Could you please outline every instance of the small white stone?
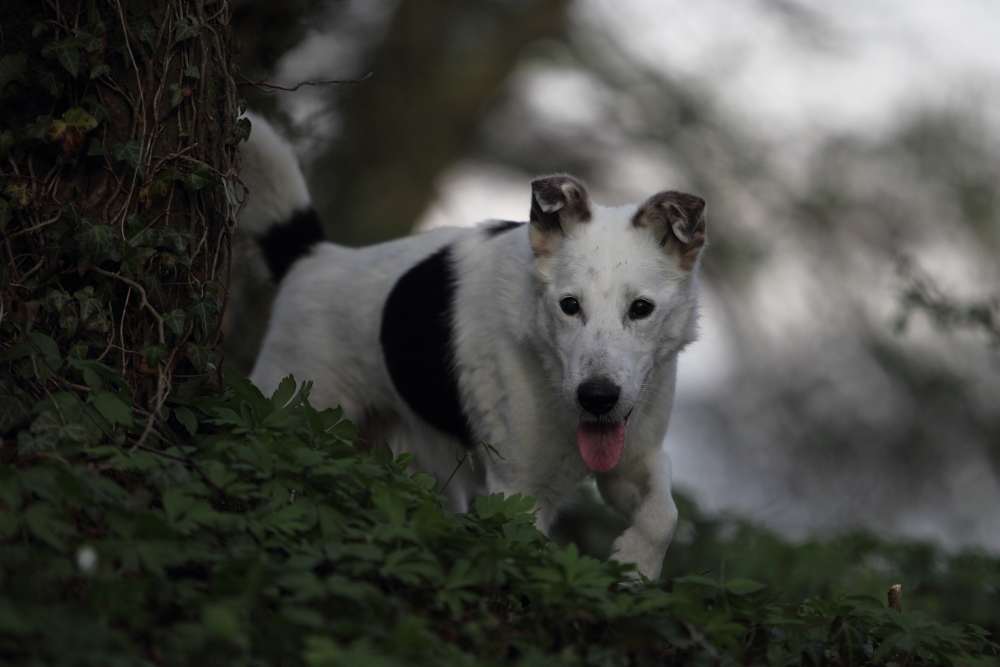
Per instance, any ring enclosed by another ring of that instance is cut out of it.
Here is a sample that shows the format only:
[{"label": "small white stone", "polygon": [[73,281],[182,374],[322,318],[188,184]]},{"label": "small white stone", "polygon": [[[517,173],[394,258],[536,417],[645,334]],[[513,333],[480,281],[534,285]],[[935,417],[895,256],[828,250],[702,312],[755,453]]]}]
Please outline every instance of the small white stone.
[{"label": "small white stone", "polygon": [[76,563],[81,570],[87,573],[93,573],[97,571],[99,562],[99,558],[95,549],[91,546],[87,545],[79,548],[76,554]]}]

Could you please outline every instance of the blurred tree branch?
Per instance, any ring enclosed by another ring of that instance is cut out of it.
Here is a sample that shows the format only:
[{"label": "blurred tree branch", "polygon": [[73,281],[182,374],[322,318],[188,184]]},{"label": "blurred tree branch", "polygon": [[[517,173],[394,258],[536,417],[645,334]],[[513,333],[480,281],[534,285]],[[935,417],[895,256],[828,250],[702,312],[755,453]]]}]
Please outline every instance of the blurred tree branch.
[{"label": "blurred tree branch", "polygon": [[332,149],[318,160],[313,171],[322,182],[315,189],[318,209],[333,241],[357,245],[381,241],[406,235],[433,198],[435,181],[443,170],[466,155],[474,145],[481,118],[515,65],[523,46],[537,39],[560,36],[565,29],[567,0],[535,0],[513,3],[402,0],[386,36],[368,67],[379,75],[365,85],[346,92],[342,108],[344,127]]}]

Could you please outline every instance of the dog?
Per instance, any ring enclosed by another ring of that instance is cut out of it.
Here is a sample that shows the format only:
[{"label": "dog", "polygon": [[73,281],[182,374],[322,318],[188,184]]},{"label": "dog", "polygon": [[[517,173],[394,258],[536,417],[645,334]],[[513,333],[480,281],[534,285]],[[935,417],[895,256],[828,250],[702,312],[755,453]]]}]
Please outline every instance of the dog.
[{"label": "dog", "polygon": [[[292,148],[261,117],[251,116],[252,132],[242,151],[242,178],[251,194],[239,228],[257,239],[278,288],[265,338],[250,379],[267,394],[287,375],[314,382],[310,400],[320,407],[340,405],[367,438],[385,437],[395,453],[412,452],[416,466],[440,481],[455,473],[446,488],[447,509],[465,512],[475,496],[496,492],[535,496],[537,525],[545,533],[580,483],[593,479],[604,501],[627,518],[630,525],[614,543],[611,557],[656,580],[678,519],[671,493],[671,467],[663,445],[674,398],[678,353],[696,337],[697,276],[706,242],[705,200],[694,195],[664,190],[638,205],[607,207],[594,204],[581,180],[561,173],[532,180],[528,222],[488,221],[470,228],[440,228],[365,248],[344,247],[326,241]],[[456,468],[457,452],[484,442],[493,446],[501,456],[482,456],[482,466]]]}]

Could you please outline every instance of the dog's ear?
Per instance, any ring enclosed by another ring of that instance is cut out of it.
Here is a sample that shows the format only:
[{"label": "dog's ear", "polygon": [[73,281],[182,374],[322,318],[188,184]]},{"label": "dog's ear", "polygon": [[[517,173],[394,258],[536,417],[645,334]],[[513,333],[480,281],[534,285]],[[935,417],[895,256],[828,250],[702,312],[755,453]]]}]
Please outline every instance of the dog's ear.
[{"label": "dog's ear", "polygon": [[569,175],[562,174],[536,179],[531,183],[532,197],[531,204],[529,237],[531,246],[536,256],[542,258],[552,255],[559,246],[565,236],[575,224],[589,221],[592,217],[589,195],[586,188],[580,181]]},{"label": "dog's ear", "polygon": [[681,269],[685,271],[692,271],[706,242],[706,203],[701,197],[675,191],[664,191],[652,196],[639,207],[632,220],[633,227],[648,229],[652,233],[659,245],[675,256]]}]

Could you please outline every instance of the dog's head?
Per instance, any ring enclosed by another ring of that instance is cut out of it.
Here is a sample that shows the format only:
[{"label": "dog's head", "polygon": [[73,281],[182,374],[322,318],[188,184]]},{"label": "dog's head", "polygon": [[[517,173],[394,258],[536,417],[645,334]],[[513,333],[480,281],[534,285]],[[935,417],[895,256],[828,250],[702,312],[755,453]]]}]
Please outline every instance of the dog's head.
[{"label": "dog's head", "polygon": [[539,290],[538,315],[545,338],[545,348],[554,351],[550,361],[566,407],[579,421],[576,441],[584,461],[592,470],[603,472],[615,467],[623,454],[628,417],[642,403],[666,400],[656,394],[661,387],[645,387],[656,362],[666,360],[693,339],[696,310],[695,276],[706,240],[705,201],[698,196],[672,191],[659,192],[638,206],[604,207],[593,204],[584,185],[572,176],[554,175],[533,181],[529,234],[530,244],[535,254],[534,273]]}]

